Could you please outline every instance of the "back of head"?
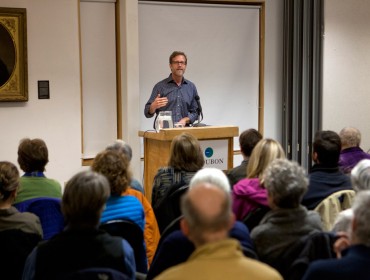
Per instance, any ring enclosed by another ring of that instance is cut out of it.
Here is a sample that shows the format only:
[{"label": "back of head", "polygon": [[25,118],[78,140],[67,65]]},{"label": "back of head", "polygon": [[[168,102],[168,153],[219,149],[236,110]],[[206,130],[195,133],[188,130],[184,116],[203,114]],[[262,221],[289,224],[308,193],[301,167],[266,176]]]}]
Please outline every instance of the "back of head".
[{"label": "back of head", "polygon": [[370,247],[370,206],[369,208],[370,202],[370,189],[365,191],[358,192],[355,198],[352,206],[354,219],[355,219],[355,223],[352,232],[352,240],[357,244],[363,244]]},{"label": "back of head", "polygon": [[62,211],[68,225],[72,227],[96,227],[99,223],[101,213],[110,194],[109,183],[107,179],[102,175],[92,171],[83,171],[73,176],[67,183],[64,190],[62,200]]},{"label": "back of head", "polygon": [[123,192],[125,192],[131,181],[131,172],[129,166],[129,162],[126,156],[120,152],[113,150],[105,150],[107,151],[100,152],[95,158],[93,163],[91,167],[93,171],[97,172],[103,175],[107,178],[109,182],[112,195],[117,196],[121,196]]},{"label": "back of head", "polygon": [[341,140],[342,148],[343,149],[349,148],[352,147],[359,147],[361,142],[361,135],[360,131],[356,128],[352,127],[346,127],[342,129],[339,134]]},{"label": "back of head", "polygon": [[287,159],[275,159],[267,168],[264,173],[264,185],[268,192],[269,197],[271,198],[274,205],[279,208],[297,208],[300,204],[303,197],[307,190],[308,184],[308,179],[305,171],[298,163],[291,161]]},{"label": "back of head", "polygon": [[32,139],[26,138],[22,139],[18,147],[18,162],[21,168],[25,172],[31,172],[38,171],[42,172],[45,171],[45,167],[48,162],[48,151],[47,147],[45,143],[42,139]]},{"label": "back of head", "polygon": [[203,183],[208,183],[213,185],[223,190],[227,193],[231,193],[231,187],[226,175],[225,176],[224,172],[218,169],[214,168],[204,168],[200,170],[192,177],[192,178],[189,185],[189,189],[197,185],[199,185]]},{"label": "back of head", "polygon": [[228,180],[224,173],[220,170],[212,168],[205,168],[207,169],[200,170],[192,179],[189,190],[183,197],[181,203],[181,209],[185,220],[189,228],[189,238],[198,246],[199,246],[208,242],[217,241],[227,237],[227,233],[232,224],[233,218],[231,207],[231,203],[230,188]]},{"label": "back of head", "polygon": [[352,170],[351,173],[351,178],[353,189],[356,191],[366,190],[370,190],[370,160],[368,159],[364,159],[359,162],[356,165]]},{"label": "back of head", "polygon": [[263,185],[263,172],[267,167],[274,159],[281,158],[285,158],[285,153],[280,143],[275,140],[271,139],[261,139],[254,148],[248,163],[247,170],[248,178],[259,178]]},{"label": "back of head", "polygon": [[315,134],[313,146],[313,152],[317,154],[317,162],[327,167],[337,167],[340,155],[341,147],[341,141],[339,135],[333,131],[317,131]]},{"label": "back of head", "polygon": [[191,172],[195,172],[202,168],[204,164],[204,159],[201,148],[199,142],[193,135],[187,133],[183,133],[178,135],[172,140],[170,150],[170,156],[168,164],[170,166],[177,170],[181,170]]},{"label": "back of head", "polygon": [[132,158],[132,149],[130,145],[124,141],[120,139],[116,139],[114,143],[111,144],[106,147],[106,150],[114,150],[122,153],[127,157],[130,162]]},{"label": "back of head", "polygon": [[18,189],[19,183],[19,173],[17,167],[13,164],[9,162],[5,161],[1,161],[3,162],[0,162],[0,201],[5,201],[10,197],[11,193]]},{"label": "back of head", "polygon": [[243,131],[239,137],[239,142],[241,150],[241,151],[245,156],[249,157],[257,143],[262,139],[262,135],[255,129],[250,129]]}]

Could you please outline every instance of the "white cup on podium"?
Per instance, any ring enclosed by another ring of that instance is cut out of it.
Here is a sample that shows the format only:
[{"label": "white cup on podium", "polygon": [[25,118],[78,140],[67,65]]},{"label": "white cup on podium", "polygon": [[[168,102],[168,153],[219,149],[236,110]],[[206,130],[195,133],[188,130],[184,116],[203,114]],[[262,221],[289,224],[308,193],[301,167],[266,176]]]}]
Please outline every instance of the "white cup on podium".
[{"label": "white cup on podium", "polygon": [[172,111],[160,111],[157,118],[156,123],[156,131],[159,132],[159,130],[167,128],[173,128]]},{"label": "white cup on podium", "polygon": [[181,123],[178,122],[174,124],[174,128],[182,128],[185,126]]}]

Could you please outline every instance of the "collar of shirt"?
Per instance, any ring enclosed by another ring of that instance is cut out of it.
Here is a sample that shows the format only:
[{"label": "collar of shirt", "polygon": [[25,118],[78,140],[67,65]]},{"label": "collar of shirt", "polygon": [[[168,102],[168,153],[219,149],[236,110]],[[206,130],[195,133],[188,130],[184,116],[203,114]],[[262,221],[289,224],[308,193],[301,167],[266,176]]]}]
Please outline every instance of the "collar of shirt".
[{"label": "collar of shirt", "polygon": [[44,173],[39,171],[34,171],[32,172],[27,172],[22,176],[25,177],[45,177]]},{"label": "collar of shirt", "polygon": [[[170,74],[166,81],[168,83],[177,83],[173,80],[172,75],[172,74]],[[189,82],[183,77],[181,85],[182,84],[186,84]]]}]

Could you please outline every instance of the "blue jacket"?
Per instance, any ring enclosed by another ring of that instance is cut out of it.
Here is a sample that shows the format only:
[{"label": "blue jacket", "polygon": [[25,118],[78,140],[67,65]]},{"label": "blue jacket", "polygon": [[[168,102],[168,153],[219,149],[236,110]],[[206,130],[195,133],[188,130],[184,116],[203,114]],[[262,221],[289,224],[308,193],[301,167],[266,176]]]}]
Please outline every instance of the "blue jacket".
[{"label": "blue jacket", "polygon": [[302,280],[319,280],[323,279],[328,280],[369,279],[370,275],[370,248],[363,245],[355,245],[350,247],[344,252],[344,256],[340,259],[319,260],[311,263]]},{"label": "blue jacket", "polygon": [[307,209],[312,210],[324,199],[330,195],[338,191],[343,190],[353,190],[351,183],[350,177],[341,172],[338,167],[331,168],[322,166],[316,163],[312,168],[311,172],[309,175],[309,183],[308,190],[304,197],[301,204],[307,207]]}]

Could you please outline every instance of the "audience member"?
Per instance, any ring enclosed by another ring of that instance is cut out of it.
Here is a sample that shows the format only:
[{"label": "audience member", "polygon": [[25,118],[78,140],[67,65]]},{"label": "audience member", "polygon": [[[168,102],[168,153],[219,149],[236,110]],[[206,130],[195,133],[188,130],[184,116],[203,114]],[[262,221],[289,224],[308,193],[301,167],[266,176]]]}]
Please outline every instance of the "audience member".
[{"label": "audience member", "polygon": [[197,102],[197,97],[199,97],[195,84],[184,78],[184,76],[187,66],[187,55],[181,51],[173,51],[169,58],[169,65],[171,73],[168,77],[158,82],[153,88],[151,95],[144,108],[144,114],[146,118],[150,118],[162,111],[172,111],[172,118],[174,123],[180,123],[184,126],[188,126],[194,123],[198,119],[199,110],[199,106]]},{"label": "audience member", "polygon": [[339,166],[344,173],[350,173],[352,169],[360,160],[365,159],[370,159],[370,154],[366,153],[360,148],[361,140],[361,135],[360,131],[356,128],[352,127],[345,127],[340,131],[339,135],[341,140],[341,144],[342,144],[339,162]]},{"label": "audience member", "polygon": [[102,231],[98,230],[100,217],[110,193],[109,182],[104,176],[91,171],[85,171],[77,174],[70,179],[65,187],[62,199],[62,209],[67,225],[63,232],[58,234],[46,242],[39,245],[28,257],[22,279],[70,279],[69,275],[86,268],[96,267],[111,268],[119,271],[134,279],[136,270],[133,251],[131,247],[124,239],[117,237],[113,237]]},{"label": "audience member", "polygon": [[[130,182],[129,177],[130,175],[128,158],[118,151],[117,150],[101,152],[96,158],[92,166],[92,170],[102,174],[107,177],[110,182],[112,190],[111,191],[112,197],[108,199],[107,208],[103,213],[102,221],[114,220],[114,215],[118,218],[125,218],[137,222],[141,227],[142,219],[142,208],[145,211],[145,216],[144,239],[146,243],[146,247],[148,262],[150,264],[156,251],[160,236],[158,227],[155,215],[151,205],[141,192],[130,188],[130,186],[126,184]],[[137,200],[141,203],[141,207],[137,204]]]},{"label": "audience member", "polygon": [[300,204],[303,196],[307,190],[308,180],[304,170],[297,163],[284,159],[276,159],[269,165],[264,174],[264,184],[268,194],[268,202],[272,210],[265,215],[260,224],[252,230],[251,237],[254,242],[257,254],[260,260],[275,267],[278,262],[285,251],[302,237],[307,235],[316,231],[321,231],[321,220],[319,214],[313,211],[309,211]]},{"label": "audience member", "polygon": [[342,257],[340,259],[320,260],[311,263],[303,279],[305,280],[316,279],[334,280],[361,279],[368,279],[370,272],[370,226],[369,222],[370,218],[370,190],[362,191],[356,195],[352,210],[353,208],[353,219],[351,229],[350,242],[351,246],[342,253]]},{"label": "audience member", "polygon": [[[184,234],[181,230],[176,230],[169,234],[165,239],[161,241],[152,264],[147,275],[147,280],[153,279],[155,277],[165,270],[173,266],[177,265],[186,261],[195,249],[194,245]],[[230,189],[229,182],[225,180],[225,176],[222,171],[212,168],[204,168],[196,173],[192,179],[189,187],[192,188],[195,181],[197,184],[204,183],[211,183],[216,187],[229,193]],[[249,257],[256,258],[256,256],[252,242],[249,235],[249,231],[243,223],[236,221],[229,232],[229,237],[237,239],[242,246],[244,255]]]},{"label": "audience member", "polygon": [[[122,153],[128,158],[129,162],[131,162],[132,156],[132,149],[130,145],[124,141],[120,139],[118,139],[113,143],[111,144],[106,147],[106,150],[114,150],[118,151]],[[135,190],[139,191],[144,194],[144,190],[141,184],[137,179],[133,178],[132,178],[130,183],[130,187]]]},{"label": "audience member", "polygon": [[351,180],[353,189],[357,192],[364,190],[370,190],[370,159],[364,159],[360,161],[359,161],[353,169],[352,168],[351,175]]},{"label": "audience member", "polygon": [[197,171],[203,167],[204,163],[204,159],[199,142],[193,135],[186,133],[182,133],[182,134],[175,136],[171,143],[170,152],[170,156],[167,167],[160,168],[155,176],[152,189],[152,204],[155,211],[171,191],[174,191],[174,188],[189,184],[191,179]]},{"label": "audience member", "polygon": [[238,166],[232,169],[228,170],[226,174],[230,182],[231,188],[239,181],[247,177],[247,165],[252,152],[257,143],[262,139],[262,135],[255,129],[249,129],[244,131],[243,131],[239,137],[239,144],[241,153],[243,157],[242,163]]},{"label": "audience member", "polygon": [[350,190],[352,189],[350,177],[346,175],[339,169],[338,164],[341,148],[341,141],[339,135],[332,131],[319,131],[315,134],[313,146],[313,153],[312,158],[315,163],[309,175],[309,183],[308,190],[304,197],[303,196],[302,204],[310,210],[314,210],[319,203],[330,195],[338,191],[345,190]]},{"label": "audience member", "polygon": [[19,173],[15,165],[9,162],[3,161],[0,164],[0,236],[2,243],[0,258],[1,268],[1,279],[21,279],[23,269],[26,258],[33,249],[42,239],[42,228],[38,217],[30,213],[20,213],[12,204],[16,196],[17,190],[19,186]]},{"label": "audience member", "polygon": [[251,211],[262,206],[267,207],[268,206],[267,195],[267,191],[264,186],[264,182],[262,176],[264,171],[273,160],[277,158],[285,158],[284,150],[278,142],[272,139],[263,139],[258,142],[251,155],[247,168],[248,177],[239,181],[234,187],[232,192],[233,198],[233,212],[235,213],[237,220],[242,220]]},{"label": "audience member", "polygon": [[[357,165],[352,169],[351,174],[351,180],[353,189],[357,192],[364,190],[370,190],[370,159],[364,159],[359,161]],[[339,213],[339,214],[335,222],[332,230],[335,232],[343,232],[350,233],[351,224],[353,216],[353,212],[352,208],[349,208]]]},{"label": "audience member", "polygon": [[[228,233],[234,223],[235,219],[231,209],[231,200],[228,179],[224,174],[216,174],[209,180],[204,180],[201,178],[194,177],[189,190],[184,196],[182,200],[181,207],[184,217],[181,221],[181,229],[186,236],[192,241],[196,248],[186,262],[173,267],[160,274],[156,279],[238,279],[247,277],[249,279],[282,279],[278,272],[264,264],[252,259],[247,258],[243,255],[240,244],[237,240],[228,237]],[[225,185],[225,189],[219,187]],[[225,182],[220,184],[220,180]]]},{"label": "audience member", "polygon": [[21,168],[25,173],[20,179],[20,186],[14,203],[17,203],[34,198],[41,197],[48,197],[61,198],[62,194],[60,183],[55,180],[48,178],[44,175],[45,167],[49,160],[48,157],[48,150],[45,142],[41,139],[32,139],[26,138],[20,141],[18,149],[18,162]]}]

